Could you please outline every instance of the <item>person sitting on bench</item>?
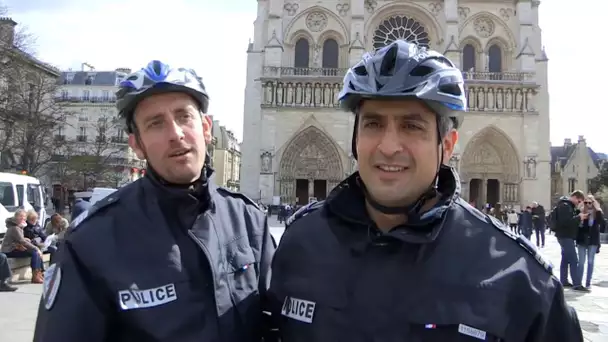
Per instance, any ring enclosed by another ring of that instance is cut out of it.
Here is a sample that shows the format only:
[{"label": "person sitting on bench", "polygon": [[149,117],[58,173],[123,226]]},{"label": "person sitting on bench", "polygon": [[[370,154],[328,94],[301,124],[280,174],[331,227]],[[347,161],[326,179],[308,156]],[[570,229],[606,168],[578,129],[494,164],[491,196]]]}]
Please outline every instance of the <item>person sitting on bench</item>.
[{"label": "person sitting on bench", "polygon": [[43,283],[43,254],[41,250],[28,239],[24,237],[23,228],[27,226],[26,219],[26,211],[22,209],[18,209],[15,213],[14,216],[6,219],[6,225],[7,229],[1,246],[0,251],[10,258],[24,258],[29,257],[31,262],[30,264],[32,269],[32,283],[41,284]]}]

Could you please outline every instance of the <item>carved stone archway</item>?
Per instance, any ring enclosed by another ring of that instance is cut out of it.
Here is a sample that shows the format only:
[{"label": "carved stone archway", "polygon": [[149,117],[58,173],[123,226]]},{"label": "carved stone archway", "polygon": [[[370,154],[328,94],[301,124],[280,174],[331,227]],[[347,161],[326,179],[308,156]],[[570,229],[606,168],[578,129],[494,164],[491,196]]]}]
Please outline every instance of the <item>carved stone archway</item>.
[{"label": "carved stone archway", "polygon": [[462,196],[479,207],[488,203],[493,206],[499,203],[508,207],[520,205],[520,185],[521,181],[519,157],[516,149],[510,138],[501,130],[493,126],[489,126],[477,133],[468,143],[462,156],[460,171],[462,186]]},{"label": "carved stone archway", "polygon": [[[322,200],[334,186],[341,181],[344,175],[342,160],[339,150],[332,138],[314,126],[309,126],[295,135],[286,147],[281,155],[279,171],[279,184],[282,203],[306,203],[311,196]],[[303,190],[298,188],[303,182],[307,182],[308,190],[305,194],[309,197],[304,199]],[[324,183],[325,189],[320,190]]]}]

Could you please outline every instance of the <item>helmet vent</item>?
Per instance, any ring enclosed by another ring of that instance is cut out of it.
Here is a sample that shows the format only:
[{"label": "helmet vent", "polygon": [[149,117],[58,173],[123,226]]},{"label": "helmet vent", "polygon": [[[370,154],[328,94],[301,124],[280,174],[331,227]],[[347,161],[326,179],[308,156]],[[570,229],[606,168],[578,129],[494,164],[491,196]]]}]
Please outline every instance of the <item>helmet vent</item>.
[{"label": "helmet vent", "polygon": [[368,73],[366,68],[365,65],[361,65],[356,67],[352,70],[359,76],[368,76]]},{"label": "helmet vent", "polygon": [[390,76],[394,75],[396,64],[398,49],[399,48],[398,44],[392,44],[382,61],[380,69],[380,76]]},{"label": "helmet vent", "polygon": [[434,72],[435,70],[434,68],[424,65],[420,65],[416,67],[410,72],[410,74],[411,76],[422,77],[426,76]]},{"label": "helmet vent", "polygon": [[457,84],[452,84],[454,83],[450,84],[443,84],[438,86],[438,91],[447,94],[458,96],[462,95],[462,91],[460,86]]}]

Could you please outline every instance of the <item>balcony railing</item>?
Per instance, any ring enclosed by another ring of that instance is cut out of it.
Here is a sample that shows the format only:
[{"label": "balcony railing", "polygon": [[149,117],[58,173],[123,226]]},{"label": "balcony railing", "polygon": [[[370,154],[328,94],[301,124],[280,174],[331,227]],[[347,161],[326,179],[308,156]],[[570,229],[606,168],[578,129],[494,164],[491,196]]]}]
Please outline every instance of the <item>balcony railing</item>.
[{"label": "balcony railing", "polygon": [[54,100],[58,102],[69,103],[98,103],[102,104],[107,103],[116,103],[116,97],[90,96],[67,96],[69,97],[63,96],[57,96]]},{"label": "balcony railing", "polygon": [[[281,67],[265,66],[263,69],[263,77],[268,78],[321,78],[325,77],[336,78],[342,78],[348,70],[344,68],[311,68],[289,67]],[[467,83],[521,83],[534,81],[535,73],[519,72],[480,72],[474,71],[472,72],[463,72],[463,77]]]},{"label": "balcony railing", "polygon": [[467,83],[470,83],[466,81],[483,81],[495,83],[507,83],[530,82],[534,81],[535,73],[517,72],[463,72],[463,77]]},{"label": "balcony railing", "polygon": [[87,140],[87,136],[85,135],[78,135],[76,138],[77,141],[80,142],[86,142]]},{"label": "balcony railing", "polygon": [[348,68],[311,68],[289,67],[281,67],[265,66],[263,69],[263,76],[271,78],[282,77],[333,77],[342,78],[348,70]]}]

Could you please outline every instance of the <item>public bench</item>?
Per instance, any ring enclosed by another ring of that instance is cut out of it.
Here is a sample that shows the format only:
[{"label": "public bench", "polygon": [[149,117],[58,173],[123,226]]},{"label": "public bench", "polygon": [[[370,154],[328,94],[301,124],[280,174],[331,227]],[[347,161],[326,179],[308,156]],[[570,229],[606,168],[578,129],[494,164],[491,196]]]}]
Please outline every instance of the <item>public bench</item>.
[{"label": "public bench", "polygon": [[[32,276],[30,265],[30,257],[25,257],[23,258],[8,258],[8,263],[13,275],[11,280],[14,282],[26,280],[30,280]],[[43,254],[43,261],[45,264],[45,268],[47,268],[50,260],[50,254]],[[2,242],[3,236],[0,236],[0,245]]]}]

